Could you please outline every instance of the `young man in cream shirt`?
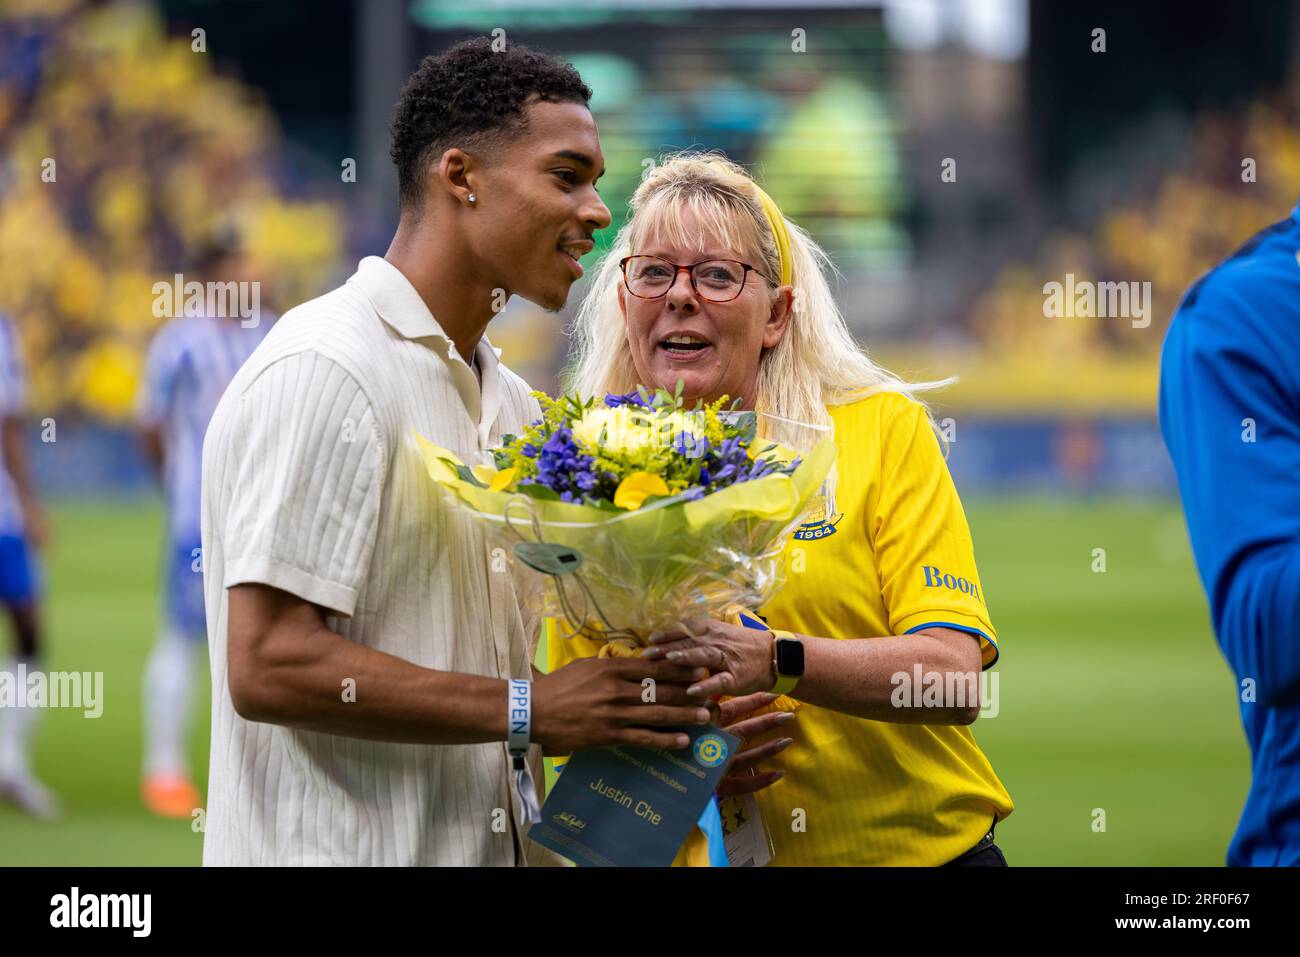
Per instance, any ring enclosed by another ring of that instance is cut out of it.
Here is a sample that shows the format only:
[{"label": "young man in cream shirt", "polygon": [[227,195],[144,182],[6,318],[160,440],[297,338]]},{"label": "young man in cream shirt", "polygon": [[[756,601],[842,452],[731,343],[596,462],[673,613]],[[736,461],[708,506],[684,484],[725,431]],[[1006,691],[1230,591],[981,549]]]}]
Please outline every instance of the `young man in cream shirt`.
[{"label": "young man in cream shirt", "polygon": [[[384,258],[367,257],[344,286],[286,313],[234,379],[209,425],[203,455],[202,538],[213,691],[211,755],[204,853],[205,865],[505,865],[546,860],[546,851],[523,840],[521,801],[514,788],[506,712],[530,695],[530,731],[510,742],[517,752],[526,744],[534,781],[540,781],[539,751],[563,753],[616,743],[683,748],[687,737],[667,728],[709,721],[709,712],[684,694],[695,673],[663,662],[585,659],[532,681],[531,640],[508,573],[493,571],[490,545],[477,530],[441,505],[411,439],[415,431],[471,462],[540,414],[526,384],[502,365],[484,333],[503,291],[558,310],[609,213],[594,187],[604,165],[587,89],[572,67],[520,47],[497,53],[481,38],[426,59],[405,86],[394,117],[392,150],[401,188],[401,224]],[[657,681],[657,702],[641,703],[642,681]]]}]

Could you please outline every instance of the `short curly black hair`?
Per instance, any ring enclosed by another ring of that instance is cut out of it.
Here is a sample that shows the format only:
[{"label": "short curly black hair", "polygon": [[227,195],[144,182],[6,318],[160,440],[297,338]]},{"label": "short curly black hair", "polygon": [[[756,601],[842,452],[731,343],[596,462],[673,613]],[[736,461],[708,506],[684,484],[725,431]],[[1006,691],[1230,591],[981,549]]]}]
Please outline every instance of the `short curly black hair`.
[{"label": "short curly black hair", "polygon": [[479,37],[459,42],[442,53],[425,57],[404,86],[393,116],[390,155],[398,170],[401,210],[418,212],[423,202],[426,163],[449,148],[482,149],[525,128],[525,107],[536,97],[543,101],[588,104],[592,94],[572,64],[512,43],[499,52],[492,50],[493,38]]}]

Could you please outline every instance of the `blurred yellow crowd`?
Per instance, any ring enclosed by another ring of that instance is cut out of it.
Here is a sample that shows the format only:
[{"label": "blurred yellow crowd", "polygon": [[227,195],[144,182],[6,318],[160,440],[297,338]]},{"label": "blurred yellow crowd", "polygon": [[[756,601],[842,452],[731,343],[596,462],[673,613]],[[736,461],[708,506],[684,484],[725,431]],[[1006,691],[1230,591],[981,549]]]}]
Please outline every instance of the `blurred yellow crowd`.
[{"label": "blurred yellow crowd", "polygon": [[280,309],[317,293],[340,261],[344,242],[343,214],[332,202],[287,197],[274,180],[279,135],[271,111],[237,81],[220,75],[190,37],[168,37],[156,11],[147,4],[121,3],[91,6],[75,0],[16,0],[0,7],[0,44],[10,65],[0,75],[0,309],[16,320],[29,370],[31,407],[44,413],[76,409],[112,422],[131,416],[148,343],[165,319],[155,318],[153,285],[183,271],[197,250],[218,228],[239,235],[257,275],[275,278],[263,284],[262,301]]},{"label": "blurred yellow crowd", "polygon": [[[1036,260],[1007,265],[986,294],[973,303],[970,325],[980,345],[975,355],[902,355],[896,360],[932,371],[945,368],[963,377],[943,398],[955,407],[990,412],[1150,412],[1155,409],[1161,348],[1166,329],[1182,295],[1195,280],[1263,228],[1289,215],[1300,193],[1300,115],[1294,103],[1257,104],[1243,116],[1207,115],[1199,116],[1186,158],[1159,178],[1144,198],[1104,211],[1091,233],[1059,232],[1049,236]],[[1044,316],[1045,284],[1065,282],[1067,275],[1094,282],[1151,282],[1146,325],[1100,315]]]},{"label": "blurred yellow crowd", "polygon": [[[154,315],[154,283],[171,281],[215,230],[236,231],[262,284],[261,301],[278,312],[331,286],[345,257],[344,215],[336,202],[291,195],[275,180],[282,142],[273,112],[251,88],[215,71],[212,59],[187,36],[168,36],[159,13],[148,3],[87,4],[84,0],[8,0],[0,9],[0,310],[16,318],[30,373],[32,407],[50,413],[75,409],[114,422],[131,416],[148,343],[163,321]],[[1100,212],[1088,232],[1058,231],[1046,237],[1035,260],[1008,264],[971,305],[966,324],[975,344],[885,346],[878,358],[908,378],[961,377],[937,399],[946,407],[996,413],[1149,412],[1154,409],[1162,335],[1180,296],[1195,278],[1294,206],[1300,177],[1300,111],[1293,101],[1257,105],[1243,116],[1203,115],[1182,161],[1132,190],[1138,199]],[[755,158],[774,192],[787,198],[788,212],[831,246],[859,249],[904,249],[905,240],[862,230],[888,230],[900,174],[883,105],[863,86],[804,78],[803,109]],[[1150,282],[1149,325],[1098,316],[1046,317],[1044,285],[1069,276],[1096,282]],[[634,188],[646,146],[630,125],[639,113],[610,93],[599,106],[612,169],[624,171],[605,191],[616,201]],[[542,322],[501,323],[500,337],[524,343],[507,358],[545,385],[558,363],[551,317]],[[842,152],[836,177],[818,177],[803,146],[812,132],[833,127]]]}]

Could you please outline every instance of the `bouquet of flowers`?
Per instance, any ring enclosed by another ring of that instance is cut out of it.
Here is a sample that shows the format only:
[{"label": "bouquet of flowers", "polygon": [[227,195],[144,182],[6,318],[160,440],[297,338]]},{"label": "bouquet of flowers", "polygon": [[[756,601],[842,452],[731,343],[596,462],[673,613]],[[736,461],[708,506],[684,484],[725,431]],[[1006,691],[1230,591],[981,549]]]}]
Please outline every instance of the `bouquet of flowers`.
[{"label": "bouquet of flowers", "polygon": [[446,491],[453,506],[476,521],[529,568],[544,575],[540,613],[562,623],[569,638],[580,633],[602,644],[601,655],[637,655],[650,635],[698,616],[722,617],[761,606],[780,584],[785,540],[808,510],[821,504],[819,496],[836,455],[828,428],[725,407],[726,399],[685,409],[679,382],[677,392],[639,390],[597,398],[566,395],[554,400],[537,392],[543,417],[492,451],[492,463],[471,465],[416,435],[430,476]]}]

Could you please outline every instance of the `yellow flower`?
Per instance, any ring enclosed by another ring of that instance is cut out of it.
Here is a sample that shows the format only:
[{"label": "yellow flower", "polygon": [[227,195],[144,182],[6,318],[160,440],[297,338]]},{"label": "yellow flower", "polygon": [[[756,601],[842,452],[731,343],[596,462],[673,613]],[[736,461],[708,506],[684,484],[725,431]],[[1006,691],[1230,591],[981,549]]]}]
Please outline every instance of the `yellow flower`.
[{"label": "yellow flower", "polygon": [[487,485],[489,491],[498,492],[507,488],[513,482],[517,472],[517,468],[513,467],[498,471],[487,465],[474,465],[471,470],[477,479]]},{"label": "yellow flower", "polygon": [[670,491],[661,476],[646,472],[635,472],[623,479],[620,483],[614,495],[614,503],[617,507],[633,510],[640,508],[646,498],[652,495],[666,496]]},{"label": "yellow flower", "polygon": [[509,467],[499,472],[492,479],[489,484],[489,490],[493,492],[501,491],[505,489],[513,483],[517,470],[515,467]]}]

